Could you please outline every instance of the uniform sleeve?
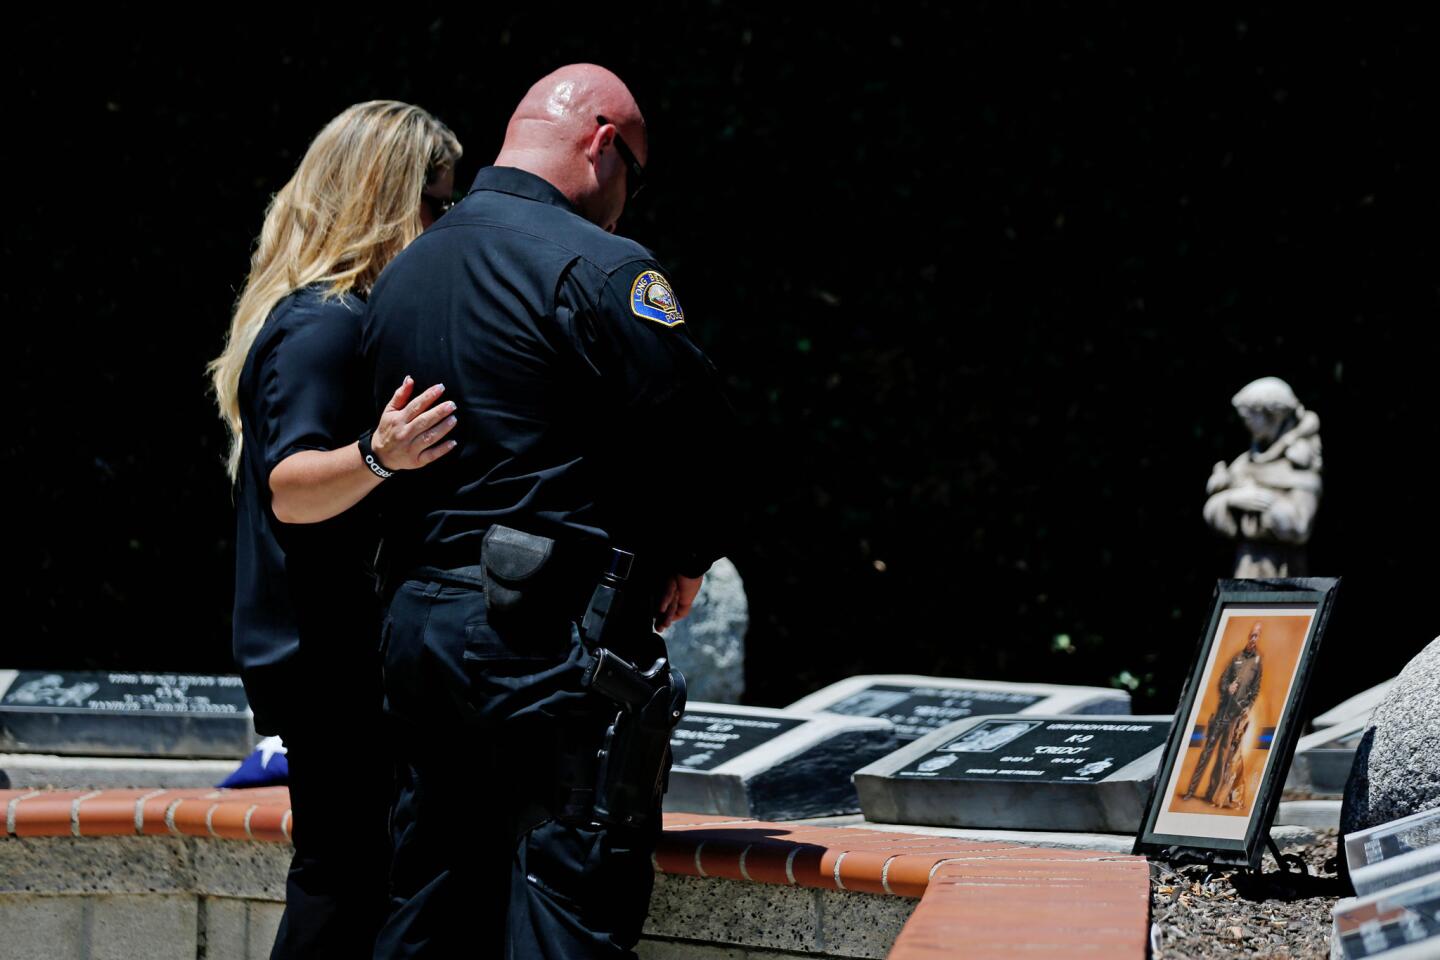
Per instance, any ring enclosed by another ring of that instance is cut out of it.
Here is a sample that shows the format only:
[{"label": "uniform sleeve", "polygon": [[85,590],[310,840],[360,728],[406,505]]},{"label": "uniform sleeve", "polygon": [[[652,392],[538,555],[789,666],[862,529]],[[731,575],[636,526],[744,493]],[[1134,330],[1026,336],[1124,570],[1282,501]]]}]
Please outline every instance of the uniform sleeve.
[{"label": "uniform sleeve", "polygon": [[697,577],[726,552],[737,498],[731,471],[735,455],[735,419],[716,368],[690,336],[682,306],[662,267],[652,261],[634,260],[607,275],[599,289],[586,290],[582,278],[572,277],[560,289],[561,310],[569,313],[572,343],[597,381],[598,394],[613,408],[615,424],[613,457],[628,486],[615,494],[629,515],[647,518],[646,540],[661,547],[665,561],[674,571]]},{"label": "uniform sleeve", "polygon": [[338,301],[295,322],[274,344],[258,365],[257,421],[263,425],[263,457],[267,477],[282,460],[301,450],[332,450],[354,442],[353,425],[346,424],[346,373],[355,364],[359,344],[360,316]]}]

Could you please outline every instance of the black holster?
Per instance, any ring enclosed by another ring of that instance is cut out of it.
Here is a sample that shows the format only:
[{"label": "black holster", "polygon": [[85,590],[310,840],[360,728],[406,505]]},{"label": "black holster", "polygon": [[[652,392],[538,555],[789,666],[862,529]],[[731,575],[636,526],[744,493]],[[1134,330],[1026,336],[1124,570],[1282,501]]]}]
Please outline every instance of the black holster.
[{"label": "black holster", "polygon": [[592,816],[597,823],[635,827],[644,826],[658,814],[660,798],[668,785],[670,732],[682,717],[686,699],[685,677],[662,656],[644,672],[612,651],[611,643],[627,638],[615,636],[629,620],[624,616],[625,590],[634,560],[632,553],[613,549],[608,568],[595,588],[580,628],[590,659],[582,684],[618,707],[598,755],[599,769],[596,777]]},{"label": "black holster", "polygon": [[686,700],[686,683],[683,674],[661,658],[644,673],[604,648],[598,648],[584,678],[588,688],[607,697],[620,708],[606,732],[599,759],[592,813],[593,820],[609,825],[644,826],[658,813],[659,801],[668,785],[670,733],[682,716]]}]

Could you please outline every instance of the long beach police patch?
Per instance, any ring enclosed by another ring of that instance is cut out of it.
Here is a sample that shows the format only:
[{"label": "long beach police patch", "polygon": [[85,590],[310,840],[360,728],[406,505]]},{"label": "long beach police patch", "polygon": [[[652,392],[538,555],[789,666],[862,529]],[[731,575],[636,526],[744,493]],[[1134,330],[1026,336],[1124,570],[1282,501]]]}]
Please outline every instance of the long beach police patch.
[{"label": "long beach police patch", "polygon": [[683,312],[668,281],[657,271],[645,270],[636,277],[631,290],[631,310],[638,316],[671,327],[684,322]]}]

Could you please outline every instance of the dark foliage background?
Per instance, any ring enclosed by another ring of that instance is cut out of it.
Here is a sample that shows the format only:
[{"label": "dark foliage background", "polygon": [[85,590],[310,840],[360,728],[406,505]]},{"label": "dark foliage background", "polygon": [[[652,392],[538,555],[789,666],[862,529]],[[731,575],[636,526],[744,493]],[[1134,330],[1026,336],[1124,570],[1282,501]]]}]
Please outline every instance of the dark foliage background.
[{"label": "dark foliage background", "polygon": [[[1247,438],[1227,399],[1254,376],[1281,374],[1322,418],[1328,465],[1312,571],[1346,578],[1312,701],[1319,707],[1392,673],[1440,628],[1427,586],[1440,518],[1424,459],[1435,445],[1437,106],[1431,31],[1367,14],[1341,18],[1256,5],[1211,8],[1187,22],[1158,21],[1110,4],[861,3],[810,9],[715,2],[625,6],[591,22],[546,7],[443,15],[407,7],[380,19],[212,10],[193,22],[132,11],[35,17],[15,25],[4,72],[20,121],[10,126],[1,305],[11,340],[4,478],[9,516],[5,665],[227,669],[233,514],[221,465],[224,435],[207,398],[203,364],[218,351],[266,202],[327,118],[354,101],[386,96],[423,103],[454,127],[468,149],[461,181],[495,154],[511,106],[536,77],[567,60],[599,60],[630,79],[650,120],[652,184],[625,227],[667,261],[697,331],[728,376],[752,445],[745,465],[758,491],[736,559],[751,597],[749,699],[778,705],[850,672],[896,671],[1137,686],[1137,709],[1172,710],[1214,583],[1231,559],[1198,516],[1211,463],[1237,455]],[[658,510],[693,510],[680,476]]]}]

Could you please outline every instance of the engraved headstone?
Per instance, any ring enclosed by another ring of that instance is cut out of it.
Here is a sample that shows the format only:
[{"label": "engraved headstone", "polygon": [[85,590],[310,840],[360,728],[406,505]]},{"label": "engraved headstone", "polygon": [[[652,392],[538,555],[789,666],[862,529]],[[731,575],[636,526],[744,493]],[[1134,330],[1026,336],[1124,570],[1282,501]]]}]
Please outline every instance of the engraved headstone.
[{"label": "engraved headstone", "polygon": [[879,822],[999,829],[1134,833],[1138,830],[1173,720],[1173,716],[1011,715],[975,717],[950,724],[857,771],[855,781],[866,819]]},{"label": "engraved headstone", "polygon": [[1018,683],[909,675],[859,675],[836,682],[791,704],[787,709],[884,718],[893,723],[902,739],[914,740],[955,721],[979,715],[1006,714],[1130,714],[1129,692],[1110,688],[1032,683]]},{"label": "engraved headstone", "polygon": [[1284,789],[1288,795],[1302,794],[1309,798],[1342,798],[1354,760],[1356,750],[1363,736],[1368,720],[1368,714],[1361,714],[1298,739]]},{"label": "engraved headstone", "polygon": [[21,670],[0,673],[0,752],[143,757],[244,757],[256,742],[251,712],[238,676],[170,673]]},{"label": "engraved headstone", "polygon": [[671,735],[672,767],[664,806],[669,810],[776,820],[798,819],[860,812],[852,777],[856,769],[900,746],[893,727],[887,721],[693,701]]},{"label": "engraved headstone", "polygon": [[1386,960],[1431,960],[1440,955],[1440,876],[1429,876],[1366,896],[1341,900],[1333,910],[1332,955],[1349,960],[1366,960],[1373,957],[1382,957]]}]

